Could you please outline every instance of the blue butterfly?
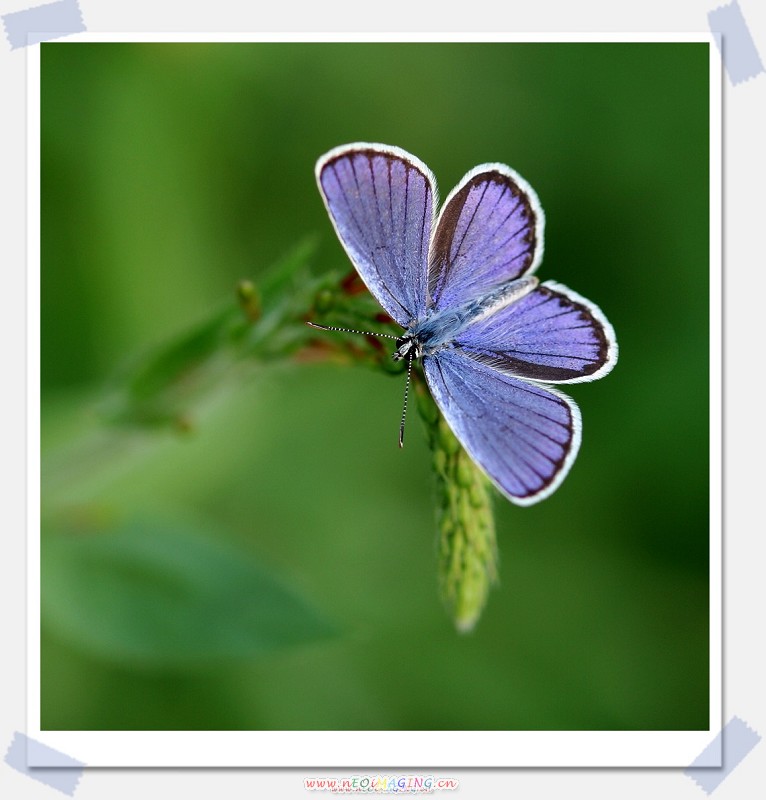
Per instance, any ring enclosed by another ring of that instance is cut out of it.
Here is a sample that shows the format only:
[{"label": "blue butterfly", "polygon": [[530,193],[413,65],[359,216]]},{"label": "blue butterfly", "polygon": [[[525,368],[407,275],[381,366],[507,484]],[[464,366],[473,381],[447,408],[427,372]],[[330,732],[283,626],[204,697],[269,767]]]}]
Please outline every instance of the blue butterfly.
[{"label": "blue butterfly", "polygon": [[[483,164],[469,171],[448,196],[439,213],[436,179],[423,162],[398,147],[358,142],[333,149],[320,158],[316,166],[317,182],[337,235],[363,281],[385,311],[405,330],[395,342],[394,360],[407,360],[407,386],[398,443],[402,446],[407,395],[413,359],[421,358],[426,380],[437,405],[463,447],[509,500],[526,506],[548,497],[562,482],[577,455],[581,439],[581,415],[574,401],[548,384],[591,381],[607,374],[617,362],[618,348],[613,328],[597,306],[556,281],[540,282],[534,274],[543,257],[544,214],[534,190],[514,171],[503,164]],[[349,330],[315,325],[324,330]]]}]

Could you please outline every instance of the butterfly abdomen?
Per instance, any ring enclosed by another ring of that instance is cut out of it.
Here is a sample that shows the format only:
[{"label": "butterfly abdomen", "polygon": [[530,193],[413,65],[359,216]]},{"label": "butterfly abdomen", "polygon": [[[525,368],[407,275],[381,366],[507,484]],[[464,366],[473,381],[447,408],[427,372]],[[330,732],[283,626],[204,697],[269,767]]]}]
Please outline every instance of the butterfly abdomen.
[{"label": "butterfly abdomen", "polygon": [[522,298],[535,288],[539,282],[536,277],[525,277],[504,284],[478,298],[472,300],[456,309],[433,310],[425,319],[414,326],[409,333],[419,341],[425,355],[433,354],[455,338],[468,326]]}]

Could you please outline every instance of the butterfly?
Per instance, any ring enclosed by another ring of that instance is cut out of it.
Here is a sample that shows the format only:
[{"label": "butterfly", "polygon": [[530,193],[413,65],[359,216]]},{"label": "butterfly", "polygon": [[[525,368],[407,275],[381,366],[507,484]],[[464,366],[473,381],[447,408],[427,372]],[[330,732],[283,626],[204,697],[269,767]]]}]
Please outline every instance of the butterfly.
[{"label": "butterfly", "polygon": [[[400,337],[376,333],[396,340],[393,359],[407,361],[407,382],[398,442],[402,446],[412,361],[421,358],[427,384],[439,409],[460,443],[506,498],[522,507],[543,500],[558,488],[574,462],[581,442],[581,416],[576,402],[549,384],[586,382],[603,377],[616,365],[618,350],[614,330],[598,306],[554,280],[542,282],[534,275],[543,257],[544,214],[536,193],[518,173],[501,163],[482,164],[469,171],[447,197],[439,212],[436,178],[422,161],[398,147],[356,142],[335,148],[317,160],[316,179],[337,236],[359,275],[386,313],[405,330]],[[308,323],[323,330],[360,331]]]}]

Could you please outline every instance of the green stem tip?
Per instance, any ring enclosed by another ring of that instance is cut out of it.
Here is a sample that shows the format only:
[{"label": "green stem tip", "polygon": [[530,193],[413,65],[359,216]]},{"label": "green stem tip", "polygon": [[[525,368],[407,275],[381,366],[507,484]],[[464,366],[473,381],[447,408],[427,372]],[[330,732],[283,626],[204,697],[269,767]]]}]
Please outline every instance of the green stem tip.
[{"label": "green stem tip", "polygon": [[498,559],[492,503],[492,490],[486,477],[462,447],[439,412],[422,381],[418,385],[418,407],[427,427],[436,482],[438,574],[440,596],[458,631],[469,632],[474,628],[485,606],[490,588],[498,581]]}]

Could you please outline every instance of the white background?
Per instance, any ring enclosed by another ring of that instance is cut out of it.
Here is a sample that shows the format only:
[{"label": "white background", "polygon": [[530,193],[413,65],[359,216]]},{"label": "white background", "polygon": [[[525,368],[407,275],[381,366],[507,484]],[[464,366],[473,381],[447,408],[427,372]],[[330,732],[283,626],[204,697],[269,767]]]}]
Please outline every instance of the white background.
[{"label": "white background", "polygon": [[[737,714],[759,732],[766,733],[766,701],[759,677],[766,673],[762,644],[764,521],[760,506],[764,435],[752,422],[765,403],[759,399],[760,375],[748,369],[750,358],[758,366],[763,360],[756,324],[761,324],[766,250],[764,244],[766,165],[761,144],[766,140],[766,73],[736,87],[724,81],[724,242],[725,406],[724,653],[724,722]],[[256,9],[228,0],[216,0],[216,4],[156,3],[139,0],[97,3],[79,0],[88,31],[506,31],[510,32],[609,31],[707,31],[707,12],[722,2],[647,0],[641,4],[539,0],[533,5],[473,0],[462,13],[445,7],[388,2],[383,16],[379,7],[355,2],[294,3]],[[7,522],[0,538],[0,590],[4,638],[0,672],[0,754],[18,731],[25,731],[25,528],[24,481],[25,353],[21,345],[24,329],[25,242],[26,54],[0,42],[0,210],[0,269],[5,280],[0,302],[4,363],[0,421],[2,506]],[[459,797],[618,797],[702,798],[701,790],[679,770],[439,770],[423,771],[460,779]],[[75,795],[79,798],[163,797],[182,793],[185,797],[304,797],[303,776],[353,774],[347,770],[120,770],[86,770]],[[766,745],[762,742],[716,791],[716,798],[752,797],[764,783]],[[0,794],[16,798],[52,797],[56,791],[0,764]],[[753,0],[739,2],[761,56],[766,58],[766,5]],[[1,0],[0,15],[30,7],[36,0]]]}]

